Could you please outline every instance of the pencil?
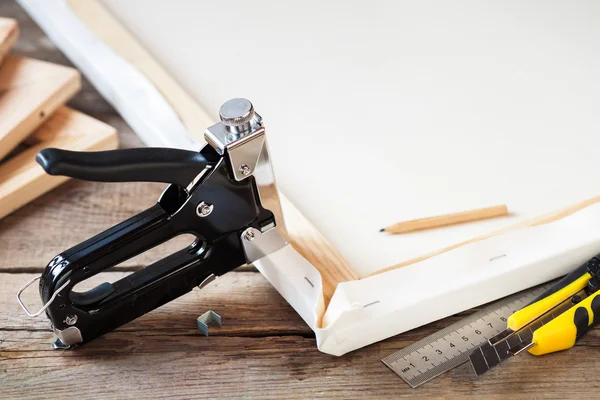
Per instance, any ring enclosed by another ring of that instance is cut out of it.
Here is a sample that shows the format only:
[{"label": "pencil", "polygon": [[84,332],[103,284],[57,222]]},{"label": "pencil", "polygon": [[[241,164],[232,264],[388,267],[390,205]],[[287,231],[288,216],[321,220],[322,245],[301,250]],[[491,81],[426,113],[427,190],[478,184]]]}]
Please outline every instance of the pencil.
[{"label": "pencil", "polygon": [[497,217],[508,215],[508,210],[506,205],[498,205],[491,207],[478,209],[443,215],[436,216],[397,223],[382,229],[379,231],[393,234],[399,234],[452,225]]}]

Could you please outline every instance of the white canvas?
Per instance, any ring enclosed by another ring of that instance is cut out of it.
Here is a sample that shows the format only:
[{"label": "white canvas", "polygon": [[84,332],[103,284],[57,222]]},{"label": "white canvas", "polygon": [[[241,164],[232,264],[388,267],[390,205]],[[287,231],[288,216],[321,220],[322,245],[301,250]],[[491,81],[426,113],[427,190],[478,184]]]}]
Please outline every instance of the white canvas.
[{"label": "white canvas", "polygon": [[[147,1],[105,2],[130,30],[215,116],[223,99],[242,95],[252,99],[266,121],[278,182],[288,196],[363,276],[395,263],[597,195],[596,149],[598,142],[600,84],[593,78],[600,62],[597,50],[599,6],[592,2],[505,2],[500,4],[477,2],[388,2],[323,4],[307,2],[292,4],[229,2],[225,4]],[[319,325],[320,278],[318,272],[288,247],[255,264],[315,332],[320,351],[338,355],[565,274],[600,250],[600,205],[596,204],[556,222],[487,239],[401,269],[339,285]],[[140,74],[97,38],[71,13],[65,1],[18,0],[47,33],[120,112],[148,144],[196,148],[162,96]],[[510,218],[394,237],[379,234],[378,228],[395,221],[506,202],[514,215]]]},{"label": "white canvas", "polygon": [[[148,0],[102,1],[213,116],[223,101],[232,97],[249,97],[265,118],[278,181],[283,191],[362,276],[422,254],[600,194],[600,169],[597,161],[600,144],[600,4],[596,1],[368,1],[307,1],[297,2],[245,1],[201,2]],[[513,217],[394,237],[379,234],[379,229],[394,222],[506,203]]]}]

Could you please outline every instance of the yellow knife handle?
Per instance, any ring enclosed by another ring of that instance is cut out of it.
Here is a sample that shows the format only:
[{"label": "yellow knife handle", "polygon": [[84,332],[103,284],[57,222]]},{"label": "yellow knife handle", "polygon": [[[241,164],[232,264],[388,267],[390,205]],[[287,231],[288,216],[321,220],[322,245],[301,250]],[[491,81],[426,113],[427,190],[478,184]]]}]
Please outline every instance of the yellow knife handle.
[{"label": "yellow knife handle", "polygon": [[589,329],[600,321],[600,292],[595,292],[563,313],[535,331],[533,335],[532,342],[536,344],[527,351],[534,355],[541,355],[568,349],[572,347],[578,339],[582,337]]},{"label": "yellow knife handle", "polygon": [[[515,331],[519,330],[540,316],[563,302],[579,292],[586,287],[591,276],[587,271],[585,264],[574,271],[579,277],[574,276],[571,274],[564,279],[558,282],[550,289],[534,302],[512,314],[507,321],[507,327]],[[565,286],[565,279],[572,281]]]}]

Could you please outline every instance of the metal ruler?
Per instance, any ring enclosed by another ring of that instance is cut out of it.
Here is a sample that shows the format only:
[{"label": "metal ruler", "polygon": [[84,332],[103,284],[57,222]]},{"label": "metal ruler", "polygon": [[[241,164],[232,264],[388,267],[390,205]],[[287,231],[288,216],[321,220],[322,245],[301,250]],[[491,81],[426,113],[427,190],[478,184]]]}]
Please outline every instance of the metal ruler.
[{"label": "metal ruler", "polygon": [[398,375],[410,386],[414,388],[469,360],[469,356],[472,351],[506,328],[506,321],[509,316],[529,303],[553,285],[556,281],[555,281],[520,292],[497,301],[483,309],[446,328],[411,345],[383,359],[382,362]]}]

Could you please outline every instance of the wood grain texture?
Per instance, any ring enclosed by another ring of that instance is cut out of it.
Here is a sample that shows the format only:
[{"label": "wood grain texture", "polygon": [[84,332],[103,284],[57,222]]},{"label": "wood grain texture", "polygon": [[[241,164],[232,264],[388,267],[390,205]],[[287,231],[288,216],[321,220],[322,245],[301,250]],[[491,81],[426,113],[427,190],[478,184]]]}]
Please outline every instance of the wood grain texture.
[{"label": "wood grain texture", "polygon": [[9,18],[4,18],[0,17],[0,64],[6,55],[13,47],[17,41],[19,32],[18,28],[18,24],[16,20]]},{"label": "wood grain texture", "polygon": [[74,69],[52,64],[42,61],[10,55],[4,59],[0,69],[0,90],[3,94],[0,98],[0,143],[0,160],[4,157],[31,133],[50,117],[52,113],[67,102],[80,89],[80,77],[78,72]]},{"label": "wood grain texture", "polygon": [[62,176],[49,176],[35,161],[35,155],[41,150],[48,147],[53,147],[75,151],[95,151],[116,149],[118,143],[116,130],[110,126],[83,114],[68,108],[64,107],[59,109],[38,129],[28,138],[28,142],[33,143],[33,145],[0,165],[0,219],[41,195],[56,187],[70,178]]},{"label": "wood grain texture", "polygon": [[[16,291],[32,274],[0,274],[0,306],[4,310],[1,316],[0,343],[0,396],[5,399],[38,398],[42,395],[57,398],[73,395],[72,383],[76,382],[77,398],[295,398],[343,399],[354,398],[500,398],[510,393],[512,398],[588,398],[600,389],[600,382],[596,379],[600,361],[591,355],[600,344],[599,330],[593,330],[571,350],[537,358],[527,354],[522,354],[478,379],[474,379],[468,366],[464,365],[417,389],[411,389],[381,363],[380,359],[463,317],[466,313],[437,322],[338,358],[318,352],[312,333],[292,309],[259,273],[235,272],[219,278],[202,290],[197,290],[73,351],[51,351],[48,343],[53,339],[45,320],[27,318],[13,299]],[[194,319],[209,308],[223,315],[223,328],[213,328],[209,337],[201,336]],[[35,290],[25,292],[25,303],[38,305],[39,299]],[[114,273],[114,278],[121,277],[123,273]]]},{"label": "wood grain texture", "polygon": [[360,279],[360,275],[351,268],[350,266],[327,241],[314,226],[310,223],[284,195],[280,194],[283,212],[291,243],[294,248],[318,270],[322,278],[323,286],[324,305],[325,309],[321,310],[323,314],[336,288],[338,283]]},{"label": "wood grain texture", "polygon": [[388,226],[380,231],[393,234],[400,234],[447,226],[463,223],[476,221],[508,215],[508,210],[505,204],[496,206],[459,212],[401,222]]},{"label": "wood grain texture", "polygon": [[[284,300],[281,296],[272,294],[268,282],[259,273],[255,272],[239,272],[223,275],[201,290],[197,289],[118,329],[125,331],[149,332],[159,327],[165,334],[168,330],[175,336],[193,336],[202,335],[196,326],[196,318],[208,310],[212,310],[223,315],[223,326],[219,328],[209,329],[210,336],[248,336],[293,335],[313,337],[313,332]],[[21,274],[4,273],[0,275],[3,283],[0,287],[0,305],[7,307],[1,318],[2,328],[13,330],[29,330],[42,331],[47,330],[48,338],[52,338],[52,332],[48,330],[48,320],[44,317],[28,318],[14,300],[16,292],[10,292],[36,275],[27,273]],[[77,291],[88,290],[104,282],[114,282],[127,276],[132,272],[110,272],[106,271],[77,285]],[[40,297],[36,287],[31,287],[23,293],[23,299],[28,308],[40,309]]]}]

